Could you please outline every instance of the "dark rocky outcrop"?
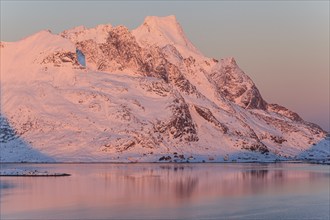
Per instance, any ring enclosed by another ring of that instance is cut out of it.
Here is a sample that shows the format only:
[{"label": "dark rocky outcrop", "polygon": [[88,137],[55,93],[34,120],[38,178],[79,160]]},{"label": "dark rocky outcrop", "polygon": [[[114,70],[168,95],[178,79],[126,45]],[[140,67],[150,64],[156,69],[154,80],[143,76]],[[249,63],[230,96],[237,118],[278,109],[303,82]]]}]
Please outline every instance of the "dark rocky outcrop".
[{"label": "dark rocky outcrop", "polygon": [[48,64],[50,63],[55,65],[53,66],[59,67],[63,65],[65,63],[69,63],[76,67],[80,66],[78,62],[76,53],[70,52],[56,52],[48,56],[42,60],[41,64]]},{"label": "dark rocky outcrop", "polygon": [[266,110],[267,104],[263,99],[259,91],[253,82],[238,66],[236,62],[232,57],[227,59],[223,59],[218,63],[216,65],[212,72],[209,75],[213,81],[214,81],[222,95],[230,101],[235,103],[246,109],[259,109]]},{"label": "dark rocky outcrop", "polygon": [[281,115],[294,121],[300,122],[303,121],[301,117],[296,113],[284,107],[277,104],[268,104],[267,106],[267,110],[272,112],[277,113]]},{"label": "dark rocky outcrop", "polygon": [[218,128],[224,133],[227,133],[228,131],[228,127],[221,123],[217,120],[209,109],[201,106],[197,106],[195,105],[194,107],[197,113],[203,118],[207,121],[211,123]]}]

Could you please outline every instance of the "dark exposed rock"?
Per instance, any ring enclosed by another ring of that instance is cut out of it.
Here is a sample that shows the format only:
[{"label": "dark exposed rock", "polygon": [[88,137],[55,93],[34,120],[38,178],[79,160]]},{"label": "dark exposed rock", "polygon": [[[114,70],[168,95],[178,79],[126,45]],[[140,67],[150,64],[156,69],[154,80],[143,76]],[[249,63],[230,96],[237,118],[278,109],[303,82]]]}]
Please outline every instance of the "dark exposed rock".
[{"label": "dark exposed rock", "polygon": [[244,149],[252,151],[257,151],[262,153],[266,153],[270,151],[269,150],[263,143],[259,142],[260,143],[254,143],[250,144],[244,143],[243,142],[242,149]]},{"label": "dark exposed rock", "polygon": [[267,116],[263,114],[251,113],[254,114],[261,118],[267,123],[272,125],[274,127],[285,133],[290,133],[299,132],[299,130],[296,123],[297,122],[299,123],[299,126],[303,126],[313,134],[316,135],[325,136],[326,134],[326,132],[321,128],[317,125],[302,120],[302,121],[295,121],[291,122],[283,119]]},{"label": "dark exposed rock", "polygon": [[119,26],[112,29],[109,33],[106,43],[99,45],[99,47],[104,55],[106,60],[109,60],[118,64],[120,70],[126,68],[134,67],[142,65],[141,50],[142,50],[138,44],[135,38],[125,26]]},{"label": "dark exposed rock", "polygon": [[282,137],[278,136],[275,136],[271,135],[271,140],[276,143],[281,144],[284,142],[288,141]]},{"label": "dark exposed rock", "polygon": [[146,76],[149,76],[159,78],[164,80],[164,81],[168,83],[168,74],[166,68],[166,66],[168,62],[166,59],[164,55],[158,47],[150,47],[150,48],[142,50],[142,55],[141,60],[142,58],[142,63],[138,68],[141,73]]},{"label": "dark exposed rock", "polygon": [[209,109],[204,107],[194,105],[194,107],[197,113],[207,121],[211,123],[222,130],[223,133],[227,133],[228,129],[225,125],[221,123],[217,120]]},{"label": "dark exposed rock", "polygon": [[100,49],[98,44],[93,40],[89,39],[90,40],[81,41],[76,43],[77,48],[78,48],[84,53],[87,65],[94,63],[97,67],[98,70],[102,70],[101,71],[106,69],[105,59],[102,55],[101,57],[101,49]]},{"label": "dark exposed rock", "polygon": [[174,138],[182,138],[186,141],[191,142],[198,141],[198,137],[196,129],[189,110],[188,106],[185,102],[183,98],[182,97],[177,99],[177,104],[172,105],[171,107],[173,114],[172,118],[171,118],[169,123],[167,125],[170,129],[170,133],[172,134]]},{"label": "dark exposed rock", "polygon": [[255,85],[254,84],[251,88],[246,90],[242,96],[241,101],[245,106],[248,109],[259,109],[266,110],[267,103],[263,100],[259,91]]},{"label": "dark exposed rock", "polygon": [[302,121],[302,118],[296,113],[284,107],[277,104],[268,104],[267,106],[267,110],[273,112],[277,113],[294,121]]},{"label": "dark exposed rock", "polygon": [[178,97],[172,102],[174,103],[168,107],[170,107],[172,111],[172,115],[169,121],[168,122],[160,121],[155,125],[155,130],[158,132],[163,133],[167,133],[169,136],[182,141],[193,142],[195,142],[199,140],[195,126],[195,125],[191,116],[188,105],[187,105],[182,97]]},{"label": "dark exposed rock", "polygon": [[51,63],[58,67],[62,65],[64,63],[70,63],[74,66],[79,66],[76,53],[70,52],[56,52],[48,56],[42,60],[41,64],[47,64]]},{"label": "dark exposed rock", "polygon": [[166,66],[166,71],[168,74],[169,81],[173,83],[174,85],[180,89],[180,91],[187,95],[192,94],[196,94],[198,97],[199,93],[197,91],[196,87],[191,84],[184,76],[180,71],[179,68],[174,65],[170,63],[169,62]]},{"label": "dark exposed rock", "polygon": [[117,152],[123,152],[128,150],[136,145],[136,144],[135,140],[131,140],[131,139],[124,140],[118,139],[120,141],[116,142],[112,143],[113,144],[109,144],[106,146],[103,147],[107,147],[103,149],[106,151],[108,149],[106,148],[111,148],[113,147],[115,148]]},{"label": "dark exposed rock", "polygon": [[219,91],[229,100],[232,102],[234,102],[244,108],[251,109],[259,109],[266,110],[267,104],[263,99],[259,91],[253,82],[238,66],[233,58],[229,58],[218,63],[214,69],[209,75],[214,82],[217,86]]},{"label": "dark exposed rock", "polygon": [[168,84],[164,83],[164,82],[159,80],[157,81],[140,80],[140,86],[144,89],[149,92],[152,92],[160,96],[164,96],[162,97],[168,96],[170,92],[170,88],[169,88]]},{"label": "dark exposed rock", "polygon": [[169,44],[167,45],[162,48],[161,49],[163,53],[164,53],[166,57],[172,57],[176,58],[180,60],[183,60],[183,58],[179,51],[172,45]]},{"label": "dark exposed rock", "polygon": [[171,156],[163,156],[159,158],[159,161],[168,161],[172,159]]}]

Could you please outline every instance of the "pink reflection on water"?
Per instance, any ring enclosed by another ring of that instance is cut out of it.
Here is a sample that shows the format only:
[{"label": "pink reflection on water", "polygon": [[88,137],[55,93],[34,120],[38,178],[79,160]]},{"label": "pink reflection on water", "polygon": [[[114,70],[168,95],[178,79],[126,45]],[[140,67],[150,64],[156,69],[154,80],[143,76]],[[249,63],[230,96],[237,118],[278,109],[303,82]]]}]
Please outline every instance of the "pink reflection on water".
[{"label": "pink reflection on water", "polygon": [[301,195],[324,190],[328,187],[329,181],[319,181],[329,179],[329,172],[325,169],[317,170],[299,169],[299,165],[292,164],[289,169],[274,165],[269,166],[248,164],[239,165],[231,164],[201,164],[197,165],[177,164],[161,165],[155,164],[59,164],[57,165],[39,165],[45,169],[51,171],[71,173],[71,177],[49,177],[45,178],[23,177],[17,177],[1,178],[1,182],[13,185],[1,190],[1,215],[21,218],[28,214],[35,217],[51,215],[57,217],[82,215],[86,218],[96,216],[87,210],[91,210],[102,216],[121,216],[129,211],[133,212],[149,212],[150,216],[159,210],[165,212],[174,208],[177,212],[180,207],[195,206],[215,202],[224,201],[229,198],[236,198],[240,199],[260,195],[276,196],[283,195]]}]

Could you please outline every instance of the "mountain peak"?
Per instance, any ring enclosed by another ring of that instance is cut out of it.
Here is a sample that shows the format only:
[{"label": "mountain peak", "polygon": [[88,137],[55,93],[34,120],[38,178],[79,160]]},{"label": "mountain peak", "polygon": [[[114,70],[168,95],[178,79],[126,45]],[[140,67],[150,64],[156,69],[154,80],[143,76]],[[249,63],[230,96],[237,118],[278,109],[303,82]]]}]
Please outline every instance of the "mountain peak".
[{"label": "mountain peak", "polygon": [[233,66],[237,66],[237,65],[236,61],[234,57],[226,57],[228,58],[223,58],[222,61],[224,64]]},{"label": "mountain peak", "polygon": [[155,45],[161,47],[168,45],[175,45],[180,52],[184,57],[188,57],[192,55],[191,52],[194,54],[200,54],[200,53],[185,35],[183,30],[174,15],[162,17],[150,16],[146,17],[142,25],[131,32],[135,37],[140,45],[140,46],[149,45]]},{"label": "mountain peak", "polygon": [[144,25],[152,25],[150,26],[157,25],[155,26],[164,25],[170,25],[174,26],[178,25],[178,23],[176,17],[174,15],[170,15],[168,16],[161,17],[157,16],[147,16],[144,20]]}]

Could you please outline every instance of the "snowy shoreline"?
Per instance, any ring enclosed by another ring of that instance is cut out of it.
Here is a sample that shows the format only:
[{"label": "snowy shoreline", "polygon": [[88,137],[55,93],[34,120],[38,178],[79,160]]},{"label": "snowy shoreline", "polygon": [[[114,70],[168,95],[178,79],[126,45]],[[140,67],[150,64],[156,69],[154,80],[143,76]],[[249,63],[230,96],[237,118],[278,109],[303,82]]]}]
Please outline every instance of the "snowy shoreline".
[{"label": "snowy shoreline", "polygon": [[70,174],[66,173],[53,173],[46,171],[30,170],[12,169],[5,169],[1,170],[0,168],[0,176],[7,176],[28,177],[36,176],[37,177],[55,177],[66,176],[70,176]]},{"label": "snowy shoreline", "polygon": [[263,161],[256,161],[234,162],[176,162],[163,161],[159,162],[102,162],[26,162],[22,163],[16,162],[0,162],[0,177],[58,177],[71,176],[71,174],[65,173],[54,173],[47,171],[42,171],[34,169],[22,169],[18,168],[2,169],[1,167],[2,165],[13,164],[18,166],[25,164],[36,164],[40,165],[45,164],[43,165],[53,164],[55,165],[68,164],[115,164],[120,165],[118,164],[127,165],[149,164],[183,165],[191,164],[193,165],[200,164],[198,165],[207,164],[224,164],[222,165],[229,164],[276,164],[274,163],[281,164],[307,164],[330,165],[330,161],[304,161],[293,160],[289,161],[272,161],[274,162],[267,161],[261,162]]},{"label": "snowy shoreline", "polygon": [[104,161],[96,162],[90,161],[92,162],[0,162],[0,167],[1,169],[1,165],[12,164],[36,164],[40,165],[45,164],[95,164],[251,164],[249,163],[256,164],[273,164],[277,163],[290,164],[315,164],[326,165],[330,165],[330,160],[324,161],[326,160],[279,160],[275,161],[241,161],[237,162],[233,161],[209,161],[207,162],[199,161],[185,162],[187,161],[179,162],[162,161],[148,162],[133,162],[129,161],[115,162]]}]

